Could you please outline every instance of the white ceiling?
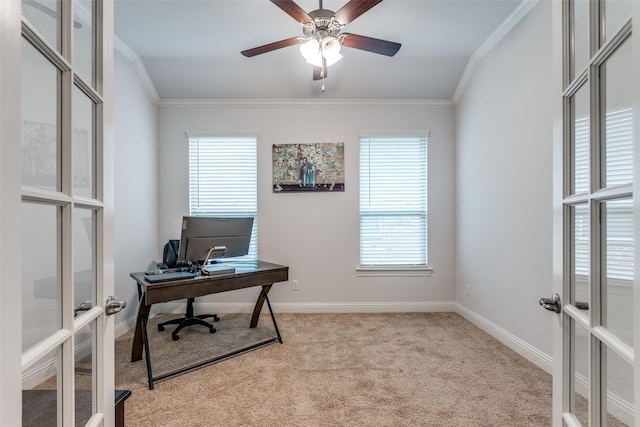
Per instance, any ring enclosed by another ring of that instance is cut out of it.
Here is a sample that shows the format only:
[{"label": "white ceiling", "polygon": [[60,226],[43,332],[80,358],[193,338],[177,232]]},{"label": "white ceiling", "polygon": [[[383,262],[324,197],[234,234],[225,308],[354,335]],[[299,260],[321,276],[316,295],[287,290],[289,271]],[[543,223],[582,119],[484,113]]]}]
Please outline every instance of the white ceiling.
[{"label": "white ceiling", "polygon": [[[521,0],[385,0],[346,26],[342,31],[401,43],[402,47],[393,58],[346,47],[342,49],[344,59],[329,68],[325,93],[321,92],[321,81],[312,81],[312,67],[301,58],[297,45],[249,58],[240,55],[240,51],[303,34],[300,24],[268,0],[115,0],[115,35],[134,50],[141,59],[161,99],[290,99],[309,98],[350,99],[451,99],[471,56],[481,45],[520,5]],[[323,8],[338,11],[348,0],[324,0]],[[313,0],[296,0],[297,4],[307,12],[318,8],[318,2]]]}]

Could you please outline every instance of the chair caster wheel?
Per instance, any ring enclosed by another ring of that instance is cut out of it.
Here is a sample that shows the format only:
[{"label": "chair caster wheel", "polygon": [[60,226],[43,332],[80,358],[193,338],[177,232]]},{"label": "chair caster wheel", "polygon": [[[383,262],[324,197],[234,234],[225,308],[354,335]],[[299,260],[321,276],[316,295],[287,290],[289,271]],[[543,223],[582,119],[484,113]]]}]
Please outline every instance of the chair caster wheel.
[{"label": "chair caster wheel", "polygon": [[220,320],[219,316],[218,315],[214,315],[213,318],[215,322],[216,320],[216,322]]},{"label": "chair caster wheel", "polygon": [[162,325],[158,324],[157,329],[158,327],[158,331],[164,331],[165,329]]},{"label": "chair caster wheel", "polygon": [[177,335],[172,335],[173,342],[174,341],[180,340],[178,339],[181,338]]},{"label": "chair caster wheel", "polygon": [[210,333],[215,333],[216,331],[217,330],[213,327],[210,328]]}]

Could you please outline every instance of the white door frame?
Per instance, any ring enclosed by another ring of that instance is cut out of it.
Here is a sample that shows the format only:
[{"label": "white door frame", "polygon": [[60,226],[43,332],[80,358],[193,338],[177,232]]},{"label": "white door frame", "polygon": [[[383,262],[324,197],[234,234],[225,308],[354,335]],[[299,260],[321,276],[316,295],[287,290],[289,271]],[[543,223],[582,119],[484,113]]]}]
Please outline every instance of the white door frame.
[{"label": "white door frame", "polygon": [[[552,17],[553,37],[553,72],[554,78],[553,93],[554,112],[553,135],[553,176],[553,290],[565,300],[568,295],[565,288],[569,273],[564,265],[567,261],[567,242],[570,238],[564,203],[569,203],[564,175],[565,160],[570,154],[562,140],[567,136],[563,120],[563,109],[565,105],[562,95],[564,90],[563,73],[563,1],[554,1]],[[571,416],[563,416],[563,412],[569,407],[565,389],[574,373],[565,371],[570,355],[570,350],[566,337],[569,333],[569,324],[563,321],[572,313],[572,317],[578,317],[576,307],[567,305],[571,302],[562,300],[562,313],[556,315],[553,328],[554,365],[553,370],[553,427],[576,426],[580,423]],[[633,220],[634,234],[633,322],[634,326],[633,338],[636,348],[640,343],[640,289],[639,285],[640,267],[640,200],[636,195],[633,200],[634,208]],[[633,177],[633,188],[640,189],[640,77],[631,84],[634,129],[633,144],[634,154]],[[635,425],[640,425],[640,358],[636,357],[631,350],[635,378],[628,378],[633,384]],[[586,325],[592,336],[597,338],[601,345],[628,356],[627,348],[608,333]],[[636,77],[640,76],[640,30],[631,33],[632,57],[632,75]],[[601,387],[599,371],[593,367],[600,361],[600,353],[592,351],[589,356],[591,389]],[[637,26],[640,21],[640,1],[632,1],[632,21]],[[602,191],[603,195],[590,196],[586,199],[590,204],[598,203],[598,197],[607,198],[608,191],[611,195],[624,192],[620,189]],[[600,416],[599,405],[593,405],[597,408],[590,413],[590,425],[595,427],[600,425]],[[597,326],[601,310],[591,301],[592,316]],[[592,253],[592,277],[599,272],[599,262]],[[598,218],[591,216],[592,240],[598,224]],[[597,126],[598,117],[591,116],[592,137]],[[589,397],[591,404],[598,394],[593,391]],[[599,298],[592,287],[591,295],[599,303]],[[599,251],[599,241],[594,241],[591,246]],[[591,168],[595,168],[596,162],[591,160]],[[592,85],[590,91],[594,89],[593,82],[588,82]],[[575,201],[584,199],[576,196]]]},{"label": "white door frame", "polygon": [[[20,0],[1,0],[0,5],[0,396],[0,425],[22,425],[22,402],[23,368],[33,362],[34,351],[22,352],[22,289],[21,264],[30,260],[22,260],[22,197],[39,197],[37,191],[23,191],[21,169],[21,119],[22,13]],[[57,335],[72,336],[74,330],[94,319],[96,326],[95,370],[96,376],[97,416],[92,418],[88,426],[110,426],[115,424],[114,392],[114,318],[105,316],[104,303],[108,295],[112,295],[114,286],[113,222],[114,192],[113,68],[114,64],[113,41],[113,0],[95,0],[96,14],[103,23],[103,35],[97,38],[99,52],[103,52],[98,61],[102,67],[96,87],[102,94],[102,102],[98,109],[103,118],[96,123],[97,138],[96,177],[97,203],[87,200],[86,206],[98,206],[96,246],[97,252],[97,304],[84,319],[74,322],[72,313],[65,311],[63,327],[68,331]],[[59,409],[68,420],[74,418],[74,402],[67,398],[72,397],[74,376],[72,360],[62,362],[66,368],[62,380],[65,385],[62,393],[67,402]],[[72,23],[71,0],[62,0],[64,17],[67,22]],[[63,357],[73,357],[73,340],[69,339],[63,350]],[[62,261],[67,270],[73,264],[67,259]],[[68,37],[64,35],[63,43],[71,43]],[[71,242],[65,241],[66,253]],[[68,84],[73,85],[71,78],[62,84]],[[70,289],[70,285],[65,283],[65,289]],[[70,307],[66,298],[64,306]],[[69,112],[69,105],[62,106]],[[70,215],[63,220],[69,222]]]},{"label": "white door frame", "polygon": [[[633,222],[634,226],[634,236],[635,248],[634,259],[635,263],[634,268],[634,284],[633,288],[634,296],[634,300],[633,304],[634,310],[634,348],[640,347],[640,197],[637,196],[640,191],[640,31],[638,31],[638,25],[640,22],[640,1],[633,1],[632,19],[635,29],[631,36],[631,42],[634,47],[632,60],[633,74],[637,79],[632,88],[633,94],[633,99],[634,147],[634,180],[633,185],[635,194],[633,206],[634,216]],[[635,357],[634,364],[634,403],[636,414],[635,420],[636,424],[640,424],[640,357]]]},{"label": "white door frame", "polygon": [[21,267],[21,231],[20,223],[21,197],[20,184],[21,180],[20,163],[20,85],[15,83],[20,81],[21,51],[19,41],[21,37],[21,6],[19,1],[0,1],[0,397],[0,425],[12,425],[16,426],[21,424],[21,392],[22,388],[21,365]]}]

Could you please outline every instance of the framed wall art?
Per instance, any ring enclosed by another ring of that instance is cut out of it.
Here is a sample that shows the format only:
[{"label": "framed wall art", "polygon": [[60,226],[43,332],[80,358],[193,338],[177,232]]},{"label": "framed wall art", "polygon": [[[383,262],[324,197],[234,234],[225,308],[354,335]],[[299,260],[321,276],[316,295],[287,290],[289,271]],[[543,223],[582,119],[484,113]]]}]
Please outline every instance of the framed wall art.
[{"label": "framed wall art", "polygon": [[273,144],[273,192],[335,191],[344,191],[344,143],[317,143],[313,144]]}]

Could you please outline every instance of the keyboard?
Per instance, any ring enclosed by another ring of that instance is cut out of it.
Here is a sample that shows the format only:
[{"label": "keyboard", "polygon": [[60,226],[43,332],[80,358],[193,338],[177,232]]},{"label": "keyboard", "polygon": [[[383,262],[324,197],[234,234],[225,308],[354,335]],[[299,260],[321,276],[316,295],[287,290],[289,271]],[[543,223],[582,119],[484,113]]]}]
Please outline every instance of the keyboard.
[{"label": "keyboard", "polygon": [[194,278],[196,274],[189,272],[165,272],[167,273],[155,274],[145,274],[145,280],[151,283],[168,282],[166,281],[180,280]]}]

